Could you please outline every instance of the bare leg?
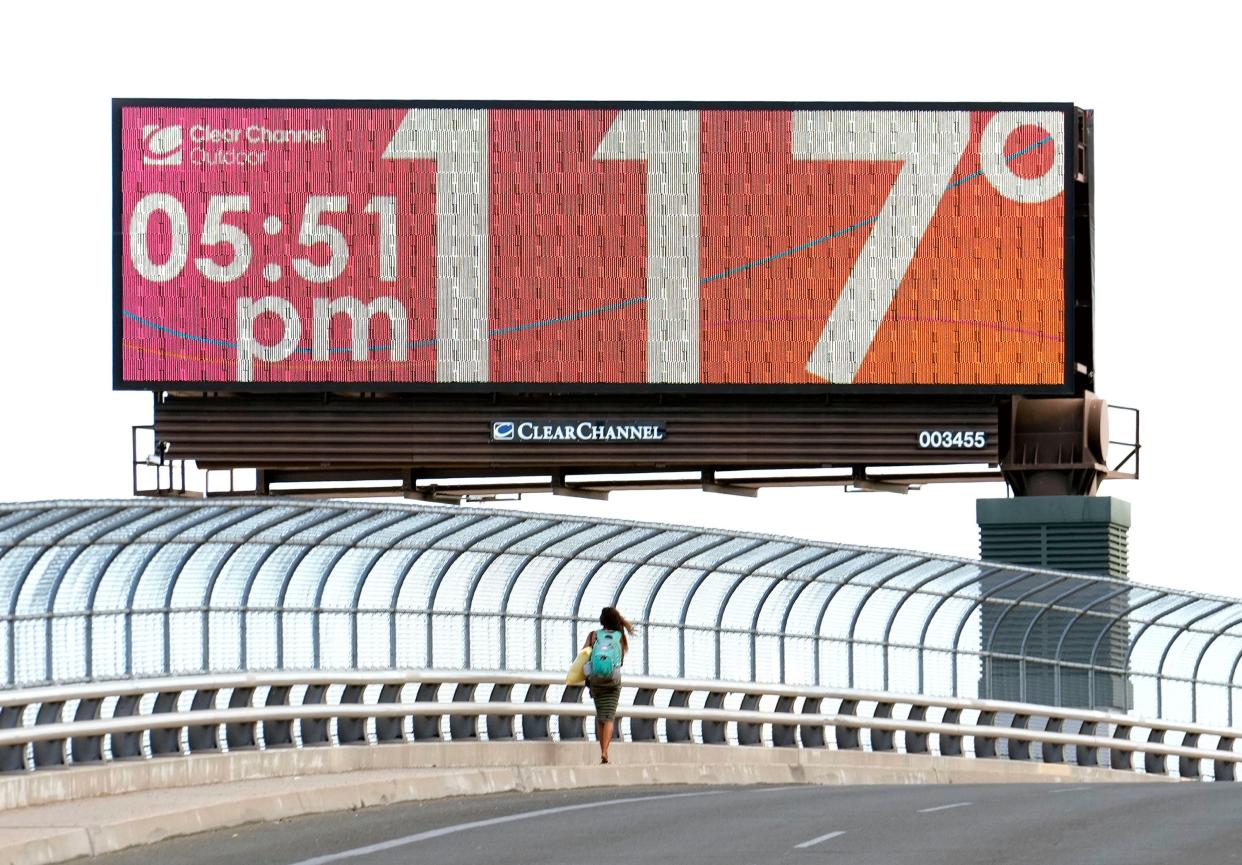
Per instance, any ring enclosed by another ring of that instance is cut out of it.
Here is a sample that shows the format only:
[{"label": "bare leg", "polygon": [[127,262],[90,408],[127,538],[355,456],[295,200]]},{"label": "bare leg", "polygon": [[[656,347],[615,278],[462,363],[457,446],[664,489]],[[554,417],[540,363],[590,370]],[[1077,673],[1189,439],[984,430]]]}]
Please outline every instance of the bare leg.
[{"label": "bare leg", "polygon": [[610,720],[608,721],[597,721],[597,737],[599,742],[601,753],[601,762],[605,763],[609,762],[609,748],[613,736],[614,722]]}]

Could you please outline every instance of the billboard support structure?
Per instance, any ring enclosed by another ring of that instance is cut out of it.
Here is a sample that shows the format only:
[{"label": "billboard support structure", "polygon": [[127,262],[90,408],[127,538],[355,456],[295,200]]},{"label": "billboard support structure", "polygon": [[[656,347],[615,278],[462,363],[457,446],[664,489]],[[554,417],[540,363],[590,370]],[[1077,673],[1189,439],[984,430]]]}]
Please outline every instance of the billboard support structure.
[{"label": "billboard support structure", "polygon": [[[1090,496],[1108,469],[1106,410],[1093,396],[1091,113],[1064,103],[670,103],[115,99],[114,104],[114,385],[156,393],[152,459],[214,471],[254,471],[254,492],[379,490],[418,499],[507,494],[536,488],[597,499],[616,489],[687,487],[747,497],[767,485],[835,484],[856,490],[902,492],[926,483],[1005,478],[1019,496],[1047,489]],[[1075,450],[1049,446],[1049,436],[1080,415]],[[171,479],[151,491],[179,492]]]}]

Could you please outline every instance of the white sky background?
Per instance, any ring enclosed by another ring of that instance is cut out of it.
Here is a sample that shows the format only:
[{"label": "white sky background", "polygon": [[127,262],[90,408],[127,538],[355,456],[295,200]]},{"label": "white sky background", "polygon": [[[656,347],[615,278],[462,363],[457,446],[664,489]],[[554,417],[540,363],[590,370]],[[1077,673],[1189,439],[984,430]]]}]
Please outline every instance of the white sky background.
[{"label": "white sky background", "polygon": [[[130,494],[130,426],[151,421],[151,395],[111,391],[111,97],[683,99],[719,100],[1068,101],[1096,110],[1096,360],[1098,393],[1111,402],[1143,409],[1143,480],[1105,483],[1103,492],[1132,502],[1131,577],[1139,581],[1237,596],[1237,517],[1232,477],[1233,386],[1239,342],[1239,281],[1235,265],[1242,201],[1235,31],[1209,4],[1193,2],[1109,11],[1083,2],[1022,4],[922,2],[861,5],[766,3],[703,5],[701,11],[666,3],[449,5],[434,13],[403,3],[93,4],[87,7],[23,4],[7,10],[0,61],[4,95],[0,158],[4,252],[0,418],[0,502],[59,497],[122,497]],[[1006,494],[1002,484],[929,487],[908,496],[843,493],[839,488],[763,491],[756,500],[694,492],[614,494],[609,503],[532,495],[521,508],[708,525],[975,557],[979,551],[973,501]]]}]

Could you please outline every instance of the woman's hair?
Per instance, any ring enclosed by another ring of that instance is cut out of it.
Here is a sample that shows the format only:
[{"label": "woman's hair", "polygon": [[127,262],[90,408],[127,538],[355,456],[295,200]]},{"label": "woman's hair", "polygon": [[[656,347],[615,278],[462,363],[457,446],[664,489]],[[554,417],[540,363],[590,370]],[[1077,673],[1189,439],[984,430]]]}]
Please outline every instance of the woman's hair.
[{"label": "woman's hair", "polygon": [[599,619],[601,625],[606,629],[616,631],[623,630],[632,635],[635,631],[633,625],[614,607],[606,607],[602,609]]}]

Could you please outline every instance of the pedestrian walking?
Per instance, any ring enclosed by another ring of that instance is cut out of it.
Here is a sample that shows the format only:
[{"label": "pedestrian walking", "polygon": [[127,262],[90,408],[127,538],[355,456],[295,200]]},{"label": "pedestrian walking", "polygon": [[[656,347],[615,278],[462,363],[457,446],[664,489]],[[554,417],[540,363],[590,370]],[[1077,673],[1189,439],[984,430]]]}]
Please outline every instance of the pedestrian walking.
[{"label": "pedestrian walking", "polygon": [[601,764],[609,764],[609,749],[613,737],[615,718],[620,695],[621,670],[628,647],[627,634],[634,634],[634,626],[614,607],[604,607],[599,618],[600,628],[589,633],[584,646],[592,652],[584,668],[587,684],[595,704],[596,714],[596,732],[601,754]]}]

